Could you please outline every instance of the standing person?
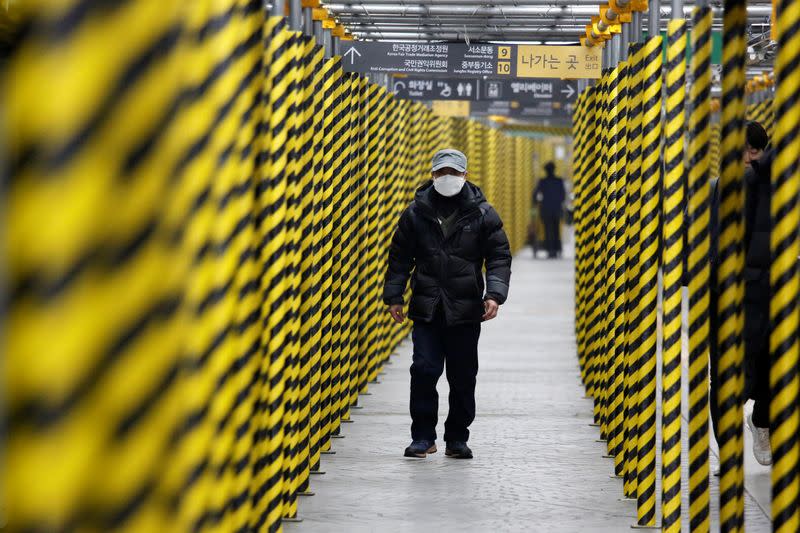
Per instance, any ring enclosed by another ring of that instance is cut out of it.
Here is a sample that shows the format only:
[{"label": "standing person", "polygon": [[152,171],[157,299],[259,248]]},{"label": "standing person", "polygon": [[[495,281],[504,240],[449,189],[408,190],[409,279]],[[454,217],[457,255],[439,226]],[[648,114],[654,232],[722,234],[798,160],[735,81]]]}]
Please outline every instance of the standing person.
[{"label": "standing person", "polygon": [[[770,228],[771,166],[774,153],[768,150],[769,141],[768,134],[758,122],[748,122],[746,129],[744,192],[745,196],[745,209],[744,214],[745,234],[743,245],[745,257],[745,265],[743,276],[745,285],[743,338],[745,351],[744,371],[745,375],[745,397],[755,400],[753,410],[747,417],[746,423],[753,436],[753,452],[756,459],[761,465],[770,465],[772,461],[769,437],[769,409],[770,399],[769,384],[770,362],[769,344],[770,268]],[[717,271],[718,267],[719,218],[720,193],[716,179],[711,183],[711,248],[710,305],[709,309],[710,335],[711,393],[710,402],[712,423],[715,435],[719,435],[718,373],[719,358],[718,331],[721,324],[718,315],[718,300],[720,293]]]},{"label": "standing person", "polygon": [[563,179],[555,175],[555,164],[551,161],[543,165],[547,176],[539,181],[535,190],[533,201],[539,208],[540,215],[545,231],[545,245],[549,258],[556,258],[561,254],[562,250],[560,234],[560,223],[563,212],[563,206],[566,199],[566,192]]},{"label": "standing person", "polygon": [[[414,322],[412,338],[414,346],[411,374],[410,406],[412,443],[405,451],[405,456],[423,458],[436,451],[436,427],[438,419],[438,395],[436,386],[446,364],[448,381],[450,388],[448,417],[445,424],[446,455],[455,458],[473,458],[473,453],[467,445],[470,425],[475,417],[475,390],[478,367],[478,343],[482,322],[494,319],[508,295],[511,259],[509,243],[501,220],[478,187],[466,181],[467,157],[457,150],[447,149],[435,153],[432,163],[432,180],[417,191],[415,199],[402,215],[391,244],[383,297],[395,322],[404,323],[404,294],[410,277],[412,292],[408,315]],[[486,271],[486,290],[484,294],[484,266]]]}]

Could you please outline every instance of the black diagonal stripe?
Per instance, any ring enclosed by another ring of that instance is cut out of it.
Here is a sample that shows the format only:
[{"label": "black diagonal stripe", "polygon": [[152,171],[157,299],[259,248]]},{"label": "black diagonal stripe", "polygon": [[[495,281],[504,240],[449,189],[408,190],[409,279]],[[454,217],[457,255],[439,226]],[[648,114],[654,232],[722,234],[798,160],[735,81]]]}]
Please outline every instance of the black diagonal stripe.
[{"label": "black diagonal stripe", "polygon": [[9,418],[11,428],[23,425],[31,425],[42,431],[58,423],[74,409],[102,380],[116,363],[139,337],[154,323],[164,322],[173,316],[181,302],[177,295],[165,295],[140,316],[132,320],[102,352],[99,358],[70,391],[57,401],[36,398],[22,399],[17,406],[12,407]]},{"label": "black diagonal stripe", "polygon": [[140,400],[130,412],[123,416],[121,421],[116,427],[114,431],[114,439],[118,440],[122,440],[128,436],[128,432],[138,424],[145,416],[159,401],[173,384],[178,376],[181,369],[181,363],[176,361],[166,372],[152,390],[146,393],[143,399]]},{"label": "black diagonal stripe", "polygon": [[[153,45],[134,60],[122,73],[100,103],[96,106],[93,114],[83,126],[61,146],[50,150],[35,150],[42,155],[47,154],[43,175],[54,174],[62,167],[70,161],[89,139],[97,135],[102,126],[111,118],[116,107],[128,92],[134,89],[138,81],[147,71],[164,58],[179,41],[183,30],[182,26],[176,25],[169,28],[154,41]],[[169,109],[173,106],[168,106],[167,115],[171,115]]]},{"label": "black diagonal stripe", "polygon": [[[32,296],[43,301],[49,301],[58,298],[75,283],[77,279],[91,269],[99,269],[106,272],[111,272],[128,262],[147,244],[154,240],[157,227],[157,219],[150,219],[141,226],[138,232],[131,236],[129,240],[115,243],[105,241],[97,244],[92,249],[88,250],[80,257],[63,271],[60,276],[54,279],[48,279],[49,275],[38,272],[32,272],[12,282],[10,293],[10,301],[14,302]],[[118,241],[123,238],[117,236]]]},{"label": "black diagonal stripe", "polygon": [[234,227],[229,234],[222,241],[216,242],[207,241],[197,252],[194,259],[194,264],[200,264],[209,254],[213,257],[221,257],[228,251],[234,239],[253,223],[253,216],[252,212],[248,212],[239,219]]},{"label": "black diagonal stripe", "polygon": [[[229,98],[217,111],[209,129],[200,136],[188,149],[179,160],[171,174],[176,177],[181,175],[186,166],[194,160],[207,147],[213,132],[232,110],[241,93],[248,89],[253,80],[260,72],[261,64],[257,62],[245,74],[238,84],[237,88]],[[187,90],[182,97],[187,105],[205,95],[217,80],[221,78],[235,63],[239,59],[254,46],[259,42],[259,33],[255,32],[234,48],[230,55],[215,66],[209,76],[195,87]],[[135,151],[137,156],[140,160],[142,155]]]}]

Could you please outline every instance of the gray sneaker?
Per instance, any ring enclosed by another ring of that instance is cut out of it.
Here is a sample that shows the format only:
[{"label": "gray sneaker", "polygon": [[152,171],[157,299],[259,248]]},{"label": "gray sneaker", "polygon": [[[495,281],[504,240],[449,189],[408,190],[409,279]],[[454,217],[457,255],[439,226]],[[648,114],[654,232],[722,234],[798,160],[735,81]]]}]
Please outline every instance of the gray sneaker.
[{"label": "gray sneaker", "polygon": [[756,427],[752,420],[752,413],[750,413],[747,418],[747,425],[753,436],[753,452],[756,459],[759,464],[767,466],[772,464],[772,458],[770,440],[769,429]]}]

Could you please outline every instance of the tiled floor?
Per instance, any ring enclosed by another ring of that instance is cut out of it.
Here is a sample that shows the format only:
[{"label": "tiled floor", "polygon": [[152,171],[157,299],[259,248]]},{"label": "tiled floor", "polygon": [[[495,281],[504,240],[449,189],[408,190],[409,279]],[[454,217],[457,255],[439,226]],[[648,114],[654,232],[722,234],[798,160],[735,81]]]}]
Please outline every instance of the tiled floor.
[{"label": "tiled floor", "polygon": [[[602,458],[605,446],[597,441],[597,429],[591,426],[591,400],[584,399],[574,352],[572,261],[531,260],[529,250],[515,260],[511,298],[496,321],[486,324],[482,335],[477,397],[478,412],[470,443],[476,455],[472,461],[446,459],[441,451],[425,460],[403,459],[402,450],[410,441],[408,407],[410,343],[400,345],[380,383],[371,387],[372,395],[360,398],[363,409],[353,412],[354,423],[342,427],[346,438],[334,441],[335,455],[323,456],[325,475],[312,477],[314,496],[301,499],[299,513],[304,522],[284,526],[287,532],[393,532],[397,531],[470,532],[518,531],[523,532],[628,532],[636,514],[635,503],[622,500],[621,481],[610,477],[613,461]],[[751,495],[747,496],[747,531],[769,531],[768,519]],[[447,409],[446,379],[440,381],[440,436]],[[766,490],[760,476],[755,483],[749,478],[748,491]],[[718,482],[714,478],[711,489],[716,498]],[[716,525],[716,503],[713,512]]]}]

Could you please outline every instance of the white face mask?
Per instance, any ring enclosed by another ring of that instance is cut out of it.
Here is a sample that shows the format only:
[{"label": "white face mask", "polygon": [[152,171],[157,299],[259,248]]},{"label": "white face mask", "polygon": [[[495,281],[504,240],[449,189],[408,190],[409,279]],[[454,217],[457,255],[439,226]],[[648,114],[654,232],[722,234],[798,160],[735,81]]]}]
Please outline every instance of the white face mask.
[{"label": "white face mask", "polygon": [[466,178],[458,175],[445,175],[434,179],[433,181],[435,190],[444,197],[452,197],[458,194],[462,189],[466,181]]}]

